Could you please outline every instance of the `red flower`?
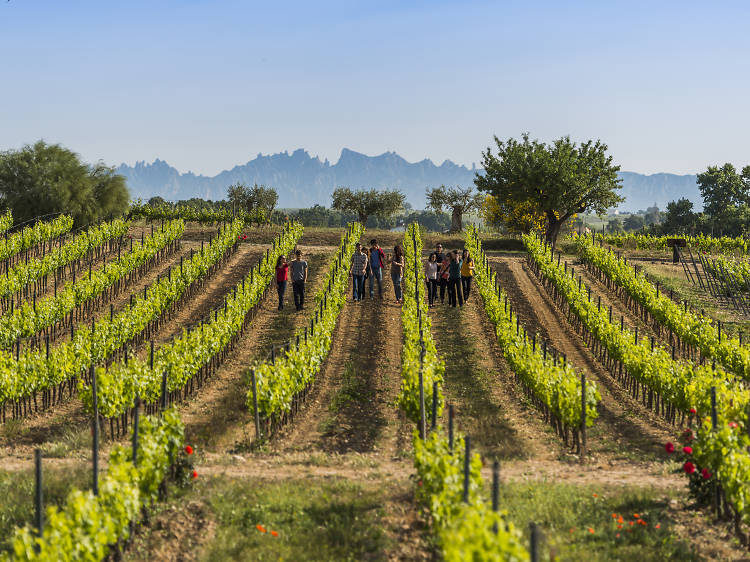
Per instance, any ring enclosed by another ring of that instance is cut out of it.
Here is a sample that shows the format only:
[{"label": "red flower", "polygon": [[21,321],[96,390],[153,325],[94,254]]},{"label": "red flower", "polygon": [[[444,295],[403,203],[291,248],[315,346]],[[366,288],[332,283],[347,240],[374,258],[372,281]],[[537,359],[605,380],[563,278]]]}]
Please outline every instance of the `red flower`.
[{"label": "red flower", "polygon": [[243,235],[242,238],[244,240],[248,239],[247,238],[247,235]]},{"label": "red flower", "polygon": [[694,464],[692,462],[688,461],[686,462],[685,462],[683,466],[683,470],[688,474],[690,474],[694,473],[696,469]]},{"label": "red flower", "polygon": [[686,446],[682,448],[683,452],[684,453],[690,455],[693,451],[692,447],[688,446]]},{"label": "red flower", "polygon": [[701,470],[701,474],[703,478],[707,480],[711,478],[712,474],[708,471],[709,470],[705,468]]},{"label": "red flower", "polygon": [[739,425],[735,422],[729,422],[729,424],[728,424],[730,428],[737,428],[738,426]]},{"label": "red flower", "polygon": [[278,532],[272,530],[271,533],[272,536],[277,537],[278,537]]},{"label": "red flower", "polygon": [[669,442],[665,444],[665,448],[666,452],[671,454],[672,453],[674,452],[675,448],[674,444],[671,442]]},{"label": "red flower", "polygon": [[422,480],[419,480],[418,482],[418,486],[421,487],[423,486],[423,484]]},{"label": "red flower", "polygon": [[194,470],[191,475],[192,479],[197,479],[198,475],[197,471]]},{"label": "red flower", "polygon": [[697,412],[695,408],[690,408],[689,412],[691,413],[689,414],[696,414]]},{"label": "red flower", "polygon": [[185,449],[186,454],[189,455],[193,454],[194,450],[193,449],[190,445],[186,445],[184,451]]},{"label": "red flower", "polygon": [[263,533],[266,533],[267,531],[264,527],[263,525],[259,524],[256,525],[257,530]]}]

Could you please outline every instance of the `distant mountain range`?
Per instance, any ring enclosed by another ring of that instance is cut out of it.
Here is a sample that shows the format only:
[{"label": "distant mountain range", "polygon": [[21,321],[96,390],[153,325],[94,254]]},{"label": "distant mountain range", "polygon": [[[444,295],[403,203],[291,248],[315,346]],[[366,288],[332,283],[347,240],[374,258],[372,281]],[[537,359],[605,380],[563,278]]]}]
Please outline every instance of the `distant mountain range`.
[{"label": "distant mountain range", "polygon": [[[264,184],[276,188],[279,194],[279,207],[286,208],[308,207],[317,203],[329,207],[332,193],[335,187],[400,189],[415,209],[425,208],[425,188],[442,185],[471,185],[478,169],[456,164],[448,160],[437,166],[429,158],[412,164],[394,152],[389,152],[376,156],[369,156],[344,148],[338,161],[334,164],[312,157],[303,149],[266,156],[259,154],[255,159],[211,177],[180,172],[166,162],[158,159],[150,164],[141,161],[132,166],[121,164],[116,172],[125,176],[133,198],[148,199],[155,196],[174,201],[196,197],[213,200],[224,199],[228,186],[236,182]],[[620,210],[635,211],[657,204],[660,209],[665,209],[667,202],[683,196],[693,200],[697,208],[702,206],[694,174],[681,176],[665,173],[646,175],[622,171],[623,187],[622,194],[627,198]]]}]

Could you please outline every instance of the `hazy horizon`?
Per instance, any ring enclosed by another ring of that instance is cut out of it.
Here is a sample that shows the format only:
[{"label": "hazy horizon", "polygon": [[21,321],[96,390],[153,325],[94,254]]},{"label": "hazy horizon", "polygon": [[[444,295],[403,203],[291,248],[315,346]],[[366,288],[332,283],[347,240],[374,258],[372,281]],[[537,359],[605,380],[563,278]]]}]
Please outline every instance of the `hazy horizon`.
[{"label": "hazy horizon", "polygon": [[463,166],[481,165],[481,151],[492,145],[492,137],[518,137],[525,131],[546,142],[567,134],[575,140],[602,139],[623,171],[688,175],[728,161],[740,166],[748,163],[744,143],[750,120],[745,101],[750,75],[746,70],[750,36],[746,31],[750,6],[742,2],[703,3],[697,2],[546,2],[522,3],[382,2],[375,5],[347,2],[267,4],[226,1],[99,3],[11,2],[0,3],[0,45],[6,54],[3,71],[6,85],[0,94],[0,149],[14,149],[41,139],[71,148],[88,161],[102,160],[111,166],[160,158],[181,171],[211,176],[254,157],[302,148],[334,163],[343,146],[372,156],[393,150],[412,163],[428,158],[438,163],[448,160]]}]

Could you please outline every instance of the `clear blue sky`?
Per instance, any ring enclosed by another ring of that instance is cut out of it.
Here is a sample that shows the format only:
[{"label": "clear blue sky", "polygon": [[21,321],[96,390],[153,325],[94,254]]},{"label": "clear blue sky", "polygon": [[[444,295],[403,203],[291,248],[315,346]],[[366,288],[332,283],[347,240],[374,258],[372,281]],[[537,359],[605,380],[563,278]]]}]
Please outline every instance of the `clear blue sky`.
[{"label": "clear blue sky", "polygon": [[692,173],[719,162],[750,163],[750,2],[523,1],[489,2],[334,2],[150,1],[146,2],[6,0],[0,1],[0,149],[17,148],[40,138],[72,148],[89,161],[101,159],[110,164],[162,158],[183,171],[212,174],[264,154],[301,147],[335,162],[343,146],[372,155],[393,149],[412,162],[428,157],[472,165],[493,137],[519,136],[524,130],[545,141],[568,134],[575,139],[601,138],[625,171]]}]

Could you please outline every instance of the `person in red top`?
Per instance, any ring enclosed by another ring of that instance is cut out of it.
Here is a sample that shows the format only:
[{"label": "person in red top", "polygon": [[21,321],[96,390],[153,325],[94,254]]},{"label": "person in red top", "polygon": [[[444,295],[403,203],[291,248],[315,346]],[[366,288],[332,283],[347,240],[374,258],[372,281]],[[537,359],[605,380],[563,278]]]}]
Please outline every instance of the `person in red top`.
[{"label": "person in red top", "polygon": [[276,278],[278,295],[279,299],[278,310],[282,310],[285,290],[287,285],[288,275],[288,269],[289,267],[284,256],[279,256],[276,265]]}]

